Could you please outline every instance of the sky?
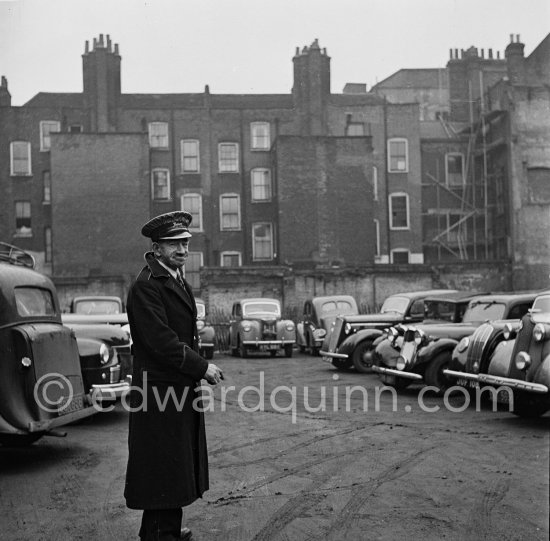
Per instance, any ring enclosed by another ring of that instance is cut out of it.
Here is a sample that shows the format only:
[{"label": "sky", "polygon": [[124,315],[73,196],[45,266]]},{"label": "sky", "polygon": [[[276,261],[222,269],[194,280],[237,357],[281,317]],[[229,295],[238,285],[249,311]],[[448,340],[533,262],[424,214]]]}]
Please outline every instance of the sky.
[{"label": "sky", "polygon": [[446,67],[450,49],[466,49],[471,46],[500,53],[502,58],[511,34],[519,35],[528,56],[550,31],[550,0],[0,0],[0,74],[7,78],[13,106],[22,105],[39,92],[82,92],[82,57],[86,40],[109,34],[113,43],[117,43],[122,58],[121,75],[122,93],[202,93],[206,84],[212,94],[287,94],[291,92],[293,73],[292,60],[297,47],[309,46],[316,38],[331,58],[331,92],[340,93],[347,82],[366,83],[368,88],[403,68],[429,68]]}]

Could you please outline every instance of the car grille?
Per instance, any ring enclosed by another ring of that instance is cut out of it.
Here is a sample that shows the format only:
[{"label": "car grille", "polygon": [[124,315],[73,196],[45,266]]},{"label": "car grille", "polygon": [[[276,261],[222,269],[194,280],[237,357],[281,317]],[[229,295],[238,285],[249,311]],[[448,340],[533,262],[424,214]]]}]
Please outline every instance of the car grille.
[{"label": "car grille", "polygon": [[127,375],[132,375],[132,361],[131,348],[129,344],[125,346],[115,346],[119,360],[120,366],[120,379],[124,379]]},{"label": "car grille", "polygon": [[277,334],[276,330],[276,326],[275,322],[273,323],[265,323],[264,321],[263,330],[263,338],[268,340],[276,338]]},{"label": "car grille", "polygon": [[344,321],[341,317],[337,317],[332,332],[330,332],[328,343],[328,351],[335,352],[340,342],[340,337],[344,325]]},{"label": "car grille", "polygon": [[482,324],[473,334],[470,339],[470,344],[468,349],[466,366],[468,372],[473,371],[473,365],[475,361],[481,366],[483,360],[489,360],[483,358],[485,350],[488,348],[493,331],[493,326],[489,324]]}]

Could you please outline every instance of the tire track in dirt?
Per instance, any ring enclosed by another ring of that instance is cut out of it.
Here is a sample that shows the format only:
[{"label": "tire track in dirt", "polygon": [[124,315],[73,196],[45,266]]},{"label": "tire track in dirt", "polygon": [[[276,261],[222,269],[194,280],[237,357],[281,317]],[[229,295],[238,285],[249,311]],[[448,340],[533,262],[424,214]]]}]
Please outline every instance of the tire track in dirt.
[{"label": "tire track in dirt", "polygon": [[468,528],[468,532],[463,538],[464,540],[475,539],[483,540],[495,535],[492,526],[492,512],[494,508],[504,497],[508,491],[510,484],[510,479],[498,479],[493,482],[490,485],[485,491],[480,502],[473,507],[470,512],[471,522]]},{"label": "tire track in dirt", "polygon": [[369,482],[370,488],[360,487],[353,490],[350,498],[331,525],[324,537],[326,539],[333,539],[337,541],[346,537],[346,533],[354,522],[354,518],[367,501],[373,496],[380,486],[386,483],[400,478],[410,472],[412,468],[420,462],[426,454],[434,450],[437,446],[432,446],[417,451],[408,457],[389,466],[384,471]]}]

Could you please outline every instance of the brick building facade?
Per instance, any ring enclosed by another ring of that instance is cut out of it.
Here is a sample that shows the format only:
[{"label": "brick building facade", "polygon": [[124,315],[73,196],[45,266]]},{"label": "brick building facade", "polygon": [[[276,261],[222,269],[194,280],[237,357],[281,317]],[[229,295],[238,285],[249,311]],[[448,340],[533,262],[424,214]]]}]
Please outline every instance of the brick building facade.
[{"label": "brick building facade", "polygon": [[[474,48],[462,53],[452,52],[448,67],[434,70],[402,70],[367,92],[364,84],[347,85],[343,93],[330,93],[330,58],[317,41],[296,51],[293,60],[294,80],[291,94],[247,95],[217,95],[208,90],[194,94],[122,94],[121,89],[121,55],[108,37],[101,36],[83,50],[83,93],[39,93],[22,107],[12,107],[6,77],[0,83],[0,239],[35,253],[41,269],[62,281],[114,279],[127,284],[140,265],[147,243],[139,237],[139,226],[153,215],[183,208],[193,214],[193,239],[187,269],[189,280],[200,290],[200,268],[238,267],[271,269],[277,266],[318,269],[339,267],[372,269],[378,264],[415,264],[492,259],[517,265],[533,263],[538,282],[542,281],[549,244],[544,237],[549,202],[539,195],[539,184],[544,186],[550,160],[548,153],[548,39],[526,60],[515,43],[504,59],[479,56]],[[504,117],[506,148],[492,166],[489,150],[501,146],[489,143],[487,125],[495,130],[500,117]],[[529,231],[537,232],[537,244],[545,250],[530,254]],[[487,182],[489,171],[503,175],[501,184]],[[520,146],[529,161],[513,157]],[[503,100],[513,92],[513,108]],[[484,178],[480,185],[468,181]]]}]

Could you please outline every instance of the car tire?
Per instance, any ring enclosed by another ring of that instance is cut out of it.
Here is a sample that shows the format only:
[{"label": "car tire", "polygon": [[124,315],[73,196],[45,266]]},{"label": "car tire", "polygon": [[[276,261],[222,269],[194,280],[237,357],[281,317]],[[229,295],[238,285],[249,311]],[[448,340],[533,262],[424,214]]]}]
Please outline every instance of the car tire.
[{"label": "car tire", "polygon": [[42,434],[26,434],[22,435],[10,434],[0,434],[0,445],[6,447],[26,447],[30,445],[39,439],[44,435]]},{"label": "car tire", "polygon": [[373,357],[374,350],[372,345],[372,341],[368,340],[364,340],[358,344],[354,350],[352,355],[352,359],[353,365],[358,372],[363,373],[372,373]]},{"label": "car tire", "polygon": [[332,362],[333,366],[339,370],[343,371],[347,371],[351,369],[353,365],[352,361],[348,359],[343,360],[337,359],[332,359]]},{"label": "car tire", "polygon": [[288,358],[291,358],[293,355],[293,346],[292,344],[290,345],[285,345],[284,348],[284,356]]},{"label": "car tire", "polygon": [[514,396],[514,407],[512,413],[523,418],[532,418],[530,419],[541,417],[549,409],[547,400],[537,400],[532,397],[518,396]]},{"label": "car tire", "polygon": [[451,358],[451,351],[439,353],[428,365],[425,372],[425,381],[427,385],[432,386],[439,390],[434,393],[439,396],[443,395],[447,389],[451,387],[453,383],[448,377],[443,374],[444,369],[448,368]]}]

